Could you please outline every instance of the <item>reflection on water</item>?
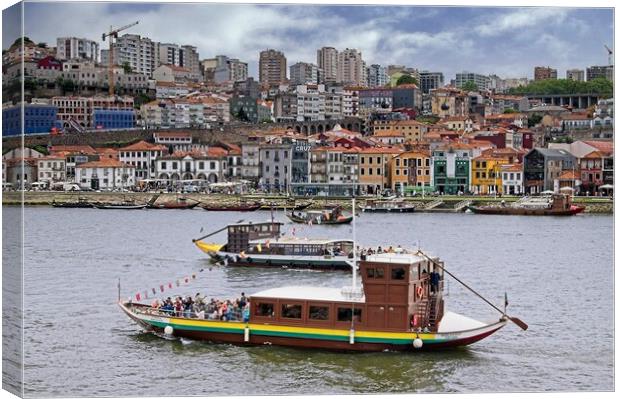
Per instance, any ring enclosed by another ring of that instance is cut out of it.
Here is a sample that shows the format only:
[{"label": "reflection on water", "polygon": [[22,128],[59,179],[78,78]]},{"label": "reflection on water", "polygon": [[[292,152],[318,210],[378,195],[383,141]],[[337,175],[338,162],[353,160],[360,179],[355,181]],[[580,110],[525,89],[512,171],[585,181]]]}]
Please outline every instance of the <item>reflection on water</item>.
[{"label": "reflection on water", "polygon": [[[277,286],[302,285],[341,287],[350,282],[350,273],[265,269],[210,267],[204,255],[193,246],[191,239],[242,218],[254,221],[268,220],[269,211],[246,214],[195,211],[109,211],[89,209],[30,208],[26,210],[25,329],[26,396],[108,395],[223,395],[398,392],[460,392],[613,390],[613,308],[612,217],[583,215],[570,218],[495,217],[459,214],[364,215],[357,221],[358,240],[365,245],[399,245],[412,248],[419,242],[422,248],[445,259],[447,268],[501,307],[505,290],[509,295],[511,313],[531,325],[526,333],[511,325],[489,338],[465,349],[427,353],[345,353],[264,346],[248,347],[164,339],[141,331],[115,306],[117,278],[121,279],[123,297],[205,269],[191,286],[177,288],[163,295],[202,295],[229,298]],[[448,309],[483,320],[496,320],[495,312],[456,283],[449,282]],[[296,226],[297,236],[351,238],[351,226]],[[574,321],[586,316],[594,329],[589,330],[588,351],[574,335]],[[208,240],[221,243],[225,234],[218,234]],[[15,210],[4,207],[5,217]],[[285,232],[294,226],[286,222]]]}]

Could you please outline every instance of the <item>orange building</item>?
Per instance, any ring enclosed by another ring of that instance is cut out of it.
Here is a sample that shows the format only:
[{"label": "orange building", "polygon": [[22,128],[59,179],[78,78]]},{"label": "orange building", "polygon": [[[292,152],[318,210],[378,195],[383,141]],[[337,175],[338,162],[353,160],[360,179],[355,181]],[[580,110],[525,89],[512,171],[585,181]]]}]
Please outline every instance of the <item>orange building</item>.
[{"label": "orange building", "polygon": [[391,176],[391,165],[395,156],[403,152],[403,148],[391,146],[393,147],[372,147],[359,150],[358,157],[359,155],[358,181],[362,191],[370,194],[374,194],[382,191],[382,190],[391,186],[390,180]]},{"label": "orange building", "polygon": [[406,151],[396,155],[392,160],[390,169],[391,175],[390,179],[391,183],[391,188],[395,191],[404,191],[408,187],[419,187],[431,185],[430,166],[430,151],[420,150]]}]

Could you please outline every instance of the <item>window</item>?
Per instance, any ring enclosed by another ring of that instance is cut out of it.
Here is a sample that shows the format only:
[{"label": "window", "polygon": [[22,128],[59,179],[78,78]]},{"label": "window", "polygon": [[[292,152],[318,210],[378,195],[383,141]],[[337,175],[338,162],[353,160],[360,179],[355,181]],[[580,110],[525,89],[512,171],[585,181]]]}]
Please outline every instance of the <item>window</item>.
[{"label": "window", "polygon": [[377,267],[379,268],[368,268],[367,271],[367,277],[370,278],[383,278],[384,276],[384,271],[382,267]]},{"label": "window", "polygon": [[272,317],[273,315],[274,306],[273,303],[261,303],[259,302],[256,307],[255,314],[255,316],[268,317]]},{"label": "window", "polygon": [[302,313],[302,305],[300,304],[282,304],[281,311],[281,317],[284,318],[297,319],[301,319]]},{"label": "window", "polygon": [[161,169],[164,170],[165,170],[167,166],[166,163],[167,162],[161,162]]},{"label": "window", "polygon": [[338,308],[337,317],[337,321],[344,322],[351,321],[352,319],[352,315],[354,315],[355,322],[356,321],[361,322],[362,320],[362,310],[360,309],[342,308]]},{"label": "window", "polygon": [[391,271],[391,278],[394,280],[404,280],[405,276],[405,269],[401,267],[393,267]]},{"label": "window", "polygon": [[309,313],[308,318],[312,320],[329,320],[329,307],[327,306],[309,306]]}]

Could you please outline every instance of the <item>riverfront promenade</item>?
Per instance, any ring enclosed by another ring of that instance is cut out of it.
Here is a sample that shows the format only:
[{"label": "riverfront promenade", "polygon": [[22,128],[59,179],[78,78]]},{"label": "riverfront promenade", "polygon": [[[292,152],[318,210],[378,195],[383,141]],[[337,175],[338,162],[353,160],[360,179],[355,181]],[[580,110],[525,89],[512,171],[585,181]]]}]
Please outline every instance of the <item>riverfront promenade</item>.
[{"label": "riverfront promenade", "polygon": [[[133,200],[138,203],[147,203],[157,192],[128,192],[124,193],[110,192],[67,192],[45,191],[28,191],[23,193],[23,203],[27,206],[47,206],[54,202],[73,202],[80,198],[94,202],[120,202],[124,200]],[[463,206],[465,201],[471,201],[471,205],[482,205],[502,201],[513,202],[522,197],[515,196],[504,196],[495,198],[491,196],[424,196],[407,197],[403,199],[416,205],[416,211],[441,212],[454,212],[465,209]],[[173,200],[180,196],[207,204],[220,205],[227,205],[238,204],[241,199],[251,202],[265,200],[265,209],[269,209],[271,205],[280,208],[287,204],[287,197],[275,195],[240,195],[189,193],[185,194],[169,193],[161,193],[157,199],[157,203]],[[573,202],[586,207],[585,213],[613,214],[613,200],[607,197],[574,197]],[[327,204],[332,205],[339,204],[345,208],[350,208],[351,204],[350,198],[344,197],[297,197],[297,204],[313,201],[311,209],[318,209]],[[22,201],[22,193],[17,191],[2,192],[2,205],[20,205]],[[363,200],[377,197],[358,197],[358,203],[363,203]],[[431,204],[436,205],[431,209],[427,209]]]}]

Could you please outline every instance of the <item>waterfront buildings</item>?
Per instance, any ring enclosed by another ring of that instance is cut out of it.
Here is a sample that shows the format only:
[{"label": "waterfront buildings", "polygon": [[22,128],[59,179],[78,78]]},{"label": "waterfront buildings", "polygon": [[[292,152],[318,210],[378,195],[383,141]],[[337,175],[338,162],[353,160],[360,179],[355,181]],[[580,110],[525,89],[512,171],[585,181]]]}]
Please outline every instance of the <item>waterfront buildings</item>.
[{"label": "waterfront buildings", "polygon": [[546,190],[559,191],[559,178],[563,171],[569,170],[573,171],[577,167],[576,162],[576,158],[566,150],[560,149],[534,148],[524,156],[524,166],[525,194],[536,194]]},{"label": "waterfront buildings", "polygon": [[259,63],[259,79],[260,83],[270,85],[277,85],[286,82],[287,62],[286,58],[282,52],[272,49],[268,49],[260,52]]},{"label": "waterfront buildings", "polygon": [[393,158],[390,171],[391,175],[391,187],[393,191],[404,194],[410,192],[409,188],[416,187],[430,187],[426,189],[430,191],[431,182],[430,163],[431,159],[429,150],[417,149],[412,150],[407,150],[398,154]]},{"label": "waterfront buildings", "polygon": [[218,147],[211,147],[206,150],[197,150],[186,152],[182,151],[178,151],[170,155],[165,155],[156,159],[155,164],[155,168],[158,179],[168,180],[174,183],[180,180],[201,180],[206,182],[213,183],[224,181],[228,170],[227,163],[228,152],[222,148]]},{"label": "waterfront buildings", "polygon": [[65,155],[50,155],[42,157],[36,159],[37,164],[38,182],[46,182],[49,188],[51,183],[56,182],[65,182],[66,180]]},{"label": "waterfront buildings", "polygon": [[269,143],[260,147],[259,151],[259,155],[261,167],[261,176],[258,185],[268,192],[274,192],[287,191],[291,182],[291,162],[292,144],[286,143]]},{"label": "waterfront buildings", "polygon": [[118,153],[119,161],[132,166],[136,180],[149,179],[156,178],[156,168],[155,161],[168,153],[168,149],[165,145],[149,143],[145,141],[139,141],[139,142],[120,148]]},{"label": "waterfront buildings", "polygon": [[557,69],[552,69],[554,68],[548,67],[536,66],[534,69],[534,80],[536,81],[540,80],[553,79],[557,79]]},{"label": "waterfront buildings", "polygon": [[69,60],[73,59],[86,60],[97,62],[99,61],[99,44],[95,41],[83,38],[71,37],[59,37],[56,42],[56,58],[60,60]]},{"label": "waterfront buildings", "polygon": [[134,171],[135,167],[113,159],[102,159],[100,160],[87,162],[77,165],[75,169],[76,173],[75,177],[77,182],[81,188],[97,190],[102,189],[130,188],[135,185]]}]

